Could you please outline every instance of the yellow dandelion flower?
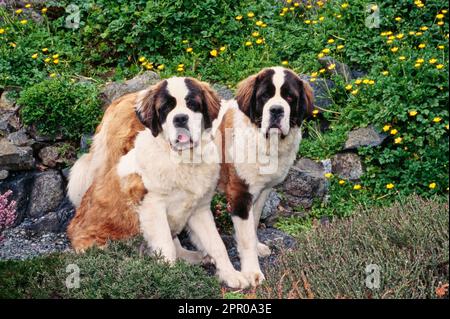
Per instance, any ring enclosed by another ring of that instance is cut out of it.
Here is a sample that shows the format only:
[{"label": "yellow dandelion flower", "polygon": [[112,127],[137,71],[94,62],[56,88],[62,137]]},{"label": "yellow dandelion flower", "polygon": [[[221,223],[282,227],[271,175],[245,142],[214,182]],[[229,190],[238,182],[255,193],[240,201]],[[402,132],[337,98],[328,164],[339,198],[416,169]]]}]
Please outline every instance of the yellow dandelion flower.
[{"label": "yellow dandelion flower", "polygon": [[411,31],[407,34],[411,35],[415,35],[415,31]]},{"label": "yellow dandelion flower", "polygon": [[148,70],[152,70],[153,68],[153,64],[151,63],[146,63],[145,68]]},{"label": "yellow dandelion flower", "polygon": [[369,84],[370,80],[368,79],[363,79],[363,84]]},{"label": "yellow dandelion flower", "polygon": [[429,188],[431,189],[435,189],[437,185],[435,182],[433,182],[429,184]]},{"label": "yellow dandelion flower", "polygon": [[385,76],[389,75],[389,71],[385,71],[387,70],[381,72],[381,74]]},{"label": "yellow dandelion flower", "polygon": [[4,28],[0,28],[0,34],[4,34],[5,33],[5,29]]},{"label": "yellow dandelion flower", "polygon": [[416,68],[419,68],[423,65],[421,63],[417,63],[413,66]]},{"label": "yellow dandelion flower", "polygon": [[146,58],[144,56],[140,56],[142,57],[139,57],[138,61],[142,63],[146,61]]},{"label": "yellow dandelion flower", "polygon": [[324,21],[325,17],[324,16],[320,16],[318,20],[320,21]]},{"label": "yellow dandelion flower", "polygon": [[406,57],[405,56],[401,56],[400,55],[399,60],[402,61],[406,60]]},{"label": "yellow dandelion flower", "polygon": [[285,66],[289,65],[289,62],[286,60],[282,61],[281,64]]},{"label": "yellow dandelion flower", "polygon": [[403,19],[401,17],[397,17],[396,16],[395,21],[399,22]]},{"label": "yellow dandelion flower", "polygon": [[392,189],[396,186],[392,183],[388,183],[386,186],[387,189]]},{"label": "yellow dandelion flower", "polygon": [[356,81],[355,79],[355,84],[358,85],[359,85],[363,82],[362,81],[361,79],[357,79]]},{"label": "yellow dandelion flower", "polygon": [[444,25],[444,21],[439,21],[438,20],[437,25],[440,26]]},{"label": "yellow dandelion flower", "polygon": [[241,15],[239,15],[234,18],[238,21],[241,21],[243,18],[243,16]]},{"label": "yellow dandelion flower", "polygon": [[433,58],[431,58],[428,62],[431,64],[435,64],[437,61],[437,59]]},{"label": "yellow dandelion flower", "polygon": [[352,91],[351,94],[353,95],[357,95],[359,91],[360,90],[356,89]]},{"label": "yellow dandelion flower", "polygon": [[326,48],[322,50],[322,53],[326,54],[330,53],[330,49],[328,48]]},{"label": "yellow dandelion flower", "polygon": [[44,62],[47,63],[51,62],[51,58],[46,58],[45,57]]},{"label": "yellow dandelion flower", "polygon": [[187,49],[186,47],[186,52],[188,53],[192,53],[193,52],[193,48],[192,47],[188,47]]},{"label": "yellow dandelion flower", "polygon": [[294,5],[295,7],[299,7],[300,5],[300,3],[299,2],[295,2]]},{"label": "yellow dandelion flower", "polygon": [[16,14],[20,14],[24,11],[22,9],[18,9],[16,10],[15,11]]},{"label": "yellow dandelion flower", "polygon": [[444,15],[442,14],[437,14],[436,17],[438,19],[443,19],[444,17]]},{"label": "yellow dandelion flower", "polygon": [[405,35],[401,33],[397,35],[396,36],[397,39],[402,39],[404,36]]},{"label": "yellow dandelion flower", "polygon": [[222,46],[219,48],[220,52],[222,52],[226,51],[226,46]]},{"label": "yellow dandelion flower", "polygon": [[411,110],[410,112],[409,110],[409,115],[412,117],[416,116],[418,113],[416,110]]},{"label": "yellow dandelion flower", "polygon": [[163,64],[161,64],[156,68],[161,71],[165,69],[165,65]]},{"label": "yellow dandelion flower", "polygon": [[396,129],[392,129],[390,132],[391,135],[396,135],[398,132],[398,130]]},{"label": "yellow dandelion flower", "polygon": [[257,39],[256,42],[255,40],[256,44],[260,44],[264,43],[264,39],[262,38]]},{"label": "yellow dandelion flower", "polygon": [[305,20],[304,23],[307,24],[311,24],[311,20]]},{"label": "yellow dandelion flower", "polygon": [[255,23],[257,27],[258,25],[259,27],[263,25],[265,23],[263,21],[259,20]]},{"label": "yellow dandelion flower", "polygon": [[54,78],[58,75],[56,73],[52,73],[48,75],[50,76],[48,77]]},{"label": "yellow dandelion flower", "polygon": [[359,184],[357,184],[353,186],[353,189],[356,190],[361,190],[362,186]]},{"label": "yellow dandelion flower", "polygon": [[349,85],[345,86],[345,89],[348,91],[352,89],[353,87],[353,85],[351,84],[347,84]]},{"label": "yellow dandelion flower", "polygon": [[252,42],[251,41],[247,41],[246,43],[245,41],[245,46],[252,46]]},{"label": "yellow dandelion flower", "polygon": [[25,8],[31,8],[32,5],[31,4],[27,4],[26,3]]},{"label": "yellow dandelion flower", "polygon": [[184,68],[179,68],[181,67],[177,68],[178,73],[179,72],[183,72],[184,70]]},{"label": "yellow dandelion flower", "polygon": [[390,49],[392,53],[393,52],[394,53],[398,51],[400,49],[398,47],[394,47]]},{"label": "yellow dandelion flower", "polygon": [[332,63],[334,64],[331,64],[328,66],[328,70],[334,70],[336,66],[336,64]]},{"label": "yellow dandelion flower", "polygon": [[54,59],[58,59],[59,58],[59,54],[55,54],[51,57]]},{"label": "yellow dandelion flower", "polygon": [[385,125],[382,130],[385,132],[389,131],[391,127],[390,125]]},{"label": "yellow dandelion flower", "polygon": [[326,69],[323,68],[319,70],[319,73],[325,73]]},{"label": "yellow dandelion flower", "polygon": [[331,38],[327,40],[327,44],[328,42],[330,44],[335,42],[335,40]]},{"label": "yellow dandelion flower", "polygon": [[16,43],[12,42],[10,42],[9,45],[14,48],[17,46]]},{"label": "yellow dandelion flower", "polygon": [[318,55],[318,58],[323,58],[325,56],[324,53],[320,52]]},{"label": "yellow dandelion flower", "polygon": [[218,55],[218,51],[215,49],[214,49],[210,51],[210,55],[213,57],[217,57]]},{"label": "yellow dandelion flower", "polygon": [[394,143],[396,144],[400,144],[402,142],[402,138],[400,137],[398,137],[394,139]]},{"label": "yellow dandelion flower", "polygon": [[338,184],[339,182],[339,185],[344,185],[346,183],[345,180],[339,180]]},{"label": "yellow dandelion flower", "polygon": [[338,45],[337,48],[337,50],[341,50],[346,46],[342,45]]},{"label": "yellow dandelion flower", "polygon": [[439,70],[444,68],[444,65],[443,64],[440,64],[436,65],[436,68],[439,69]]},{"label": "yellow dandelion flower", "polygon": [[250,13],[247,13],[247,16],[250,18],[252,18],[256,15],[252,12],[248,12]]},{"label": "yellow dandelion flower", "polygon": [[318,76],[318,72],[312,72],[311,75],[313,77],[317,77]]},{"label": "yellow dandelion flower", "polygon": [[42,52],[44,53],[48,53],[49,49],[48,51],[48,48],[42,48]]},{"label": "yellow dandelion flower", "polygon": [[418,45],[418,48],[422,49],[426,47],[426,44],[422,43]]},{"label": "yellow dandelion flower", "polygon": [[444,50],[445,48],[445,46],[443,45],[439,45],[436,47],[440,50]]},{"label": "yellow dandelion flower", "polygon": [[349,4],[347,3],[343,3],[341,6],[342,9],[344,9],[348,8]]},{"label": "yellow dandelion flower", "polygon": [[265,23],[261,25],[262,28],[266,28],[267,26],[267,24]]},{"label": "yellow dandelion flower", "polygon": [[423,35],[423,32],[416,32],[415,34],[416,36],[420,36]]},{"label": "yellow dandelion flower", "polygon": [[442,120],[442,118],[440,117],[434,117],[433,120],[434,123],[440,123]]},{"label": "yellow dandelion flower", "polygon": [[446,130],[449,130],[449,124],[446,124],[445,126]]},{"label": "yellow dandelion flower", "polygon": [[256,31],[252,33],[252,36],[255,37],[259,37],[260,33]]},{"label": "yellow dandelion flower", "polygon": [[48,10],[48,8],[45,7],[41,9],[41,11],[44,15]]},{"label": "yellow dandelion flower", "polygon": [[424,63],[424,59],[422,58],[420,58],[416,60],[416,63]]},{"label": "yellow dandelion flower", "polygon": [[312,114],[314,115],[318,115],[319,114],[319,110],[315,109],[316,110],[313,110]]},{"label": "yellow dandelion flower", "polygon": [[26,25],[28,22],[28,20],[24,19],[19,22],[23,25]]},{"label": "yellow dandelion flower", "polygon": [[38,58],[38,54],[36,53],[31,56],[33,60],[34,59],[37,59]]},{"label": "yellow dandelion flower", "polygon": [[59,64],[59,59],[54,59],[53,62],[55,64]]},{"label": "yellow dandelion flower", "polygon": [[324,176],[329,179],[333,177],[333,174],[331,173],[326,173]]},{"label": "yellow dandelion flower", "polygon": [[445,9],[444,9],[440,11],[444,14],[445,14],[449,11]]}]

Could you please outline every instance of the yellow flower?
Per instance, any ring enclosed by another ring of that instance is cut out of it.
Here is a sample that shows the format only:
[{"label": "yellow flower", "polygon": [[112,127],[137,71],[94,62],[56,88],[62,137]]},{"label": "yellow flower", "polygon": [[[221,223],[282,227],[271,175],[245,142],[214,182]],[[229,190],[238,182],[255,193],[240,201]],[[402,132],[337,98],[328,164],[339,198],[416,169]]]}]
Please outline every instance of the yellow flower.
[{"label": "yellow flower", "polygon": [[321,16],[319,17],[319,21],[324,21],[325,17]]},{"label": "yellow flower", "polygon": [[343,16],[340,14],[339,14],[335,16],[337,17],[335,18],[339,19]]},{"label": "yellow flower", "polygon": [[329,179],[333,177],[333,174],[331,173],[326,173],[324,176]]},{"label": "yellow flower", "polygon": [[331,38],[327,40],[327,43],[331,43],[330,44],[335,42],[335,40]]},{"label": "yellow flower", "polygon": [[256,15],[252,12],[248,12],[250,13],[247,13],[247,16],[250,18],[252,18]]},{"label": "yellow flower", "polygon": [[290,10],[286,7],[284,7],[283,9],[282,7],[282,12],[285,13],[289,11]]},{"label": "yellow flower", "polygon": [[243,16],[241,15],[239,15],[234,18],[238,21],[242,20]]},{"label": "yellow flower", "polygon": [[429,188],[431,189],[435,189],[437,185],[435,182],[433,182],[429,184]]},{"label": "yellow flower", "polygon": [[397,39],[402,39],[404,36],[405,35],[401,33],[397,35],[396,36]]},{"label": "yellow flower", "polygon": [[323,68],[319,70],[319,73],[325,73],[326,69]]},{"label": "yellow flower", "polygon": [[363,84],[369,84],[370,80],[368,79],[363,79]]},{"label": "yellow flower", "polygon": [[318,73],[319,72],[312,72],[311,75],[313,77],[317,77]]},{"label": "yellow flower", "polygon": [[357,95],[359,91],[360,90],[356,89],[352,91],[351,94],[353,95]]},{"label": "yellow flower", "polygon": [[390,130],[391,126],[390,125],[386,125],[383,127],[383,131],[386,132]]},{"label": "yellow flower", "polygon": [[388,37],[389,40],[394,40],[396,37],[393,35],[389,36]]},{"label": "yellow flower", "polygon": [[382,71],[381,74],[385,76],[389,75],[389,71]]},{"label": "yellow flower", "polygon": [[422,58],[420,58],[416,60],[416,63],[424,63],[424,59]]},{"label": "yellow flower", "polygon": [[306,24],[310,24],[311,22],[311,20],[305,20],[304,23]]},{"label": "yellow flower", "polygon": [[401,56],[400,55],[399,60],[402,61],[406,60],[406,57],[405,56]]},{"label": "yellow flower", "polygon": [[421,49],[426,47],[426,44],[422,43],[418,45],[418,49],[419,47]]},{"label": "yellow flower", "polygon": [[147,63],[145,66],[146,69],[148,70],[152,70],[153,68],[153,64],[151,63]]},{"label": "yellow flower", "polygon": [[189,40],[185,39],[186,40],[182,40],[183,45],[184,44],[188,44],[189,42]]},{"label": "yellow flower", "polygon": [[341,6],[341,8],[345,9],[350,5],[347,3],[343,3]]},{"label": "yellow flower", "polygon": [[164,64],[161,64],[156,68],[161,71],[164,70],[165,66]]},{"label": "yellow flower", "polygon": [[396,21],[398,22],[402,20],[402,18],[400,17],[396,17],[395,20]]},{"label": "yellow flower", "polygon": [[315,109],[316,110],[313,110],[312,114],[314,115],[318,115],[319,114],[319,110]]},{"label": "yellow flower", "polygon": [[369,80],[368,84],[370,85],[374,85],[375,83],[375,81],[373,80]]},{"label": "yellow flower", "polygon": [[246,43],[245,41],[245,46],[252,46],[252,42],[251,41],[247,41]]},{"label": "yellow flower", "polygon": [[193,52],[193,48],[192,47],[188,47],[186,50],[187,53],[192,53]]},{"label": "yellow flower", "polygon": [[214,49],[210,51],[210,55],[214,57],[217,57],[218,53],[219,52],[215,49]]},{"label": "yellow flower", "polygon": [[315,76],[314,78],[313,76],[311,79],[310,77],[310,82],[315,82],[316,80]]},{"label": "yellow flower", "polygon": [[317,4],[320,8],[321,7],[324,5],[324,2],[323,2],[319,0],[318,2],[317,0]]},{"label": "yellow flower", "polygon": [[21,20],[20,22],[23,26],[24,25],[28,23],[28,20],[24,19],[25,20]]},{"label": "yellow flower", "polygon": [[388,183],[386,186],[387,189],[392,189],[396,186],[392,183]]},{"label": "yellow flower", "polygon": [[390,132],[391,135],[396,135],[398,132],[398,130],[396,129],[392,129]]},{"label": "yellow flower", "polygon": [[46,63],[48,63],[52,60],[49,58],[45,58],[44,61]]},{"label": "yellow flower", "polygon": [[444,67],[444,65],[443,64],[440,64],[436,65],[436,68],[439,69],[443,69]]},{"label": "yellow flower", "polygon": [[438,123],[442,121],[442,118],[440,117],[434,117],[433,120],[433,122]]},{"label": "yellow flower", "polygon": [[264,24],[263,21],[260,20],[255,23],[257,26],[262,26]]},{"label": "yellow flower", "polygon": [[418,113],[416,110],[411,110],[410,112],[409,110],[409,115],[412,117],[416,116]]},{"label": "yellow flower", "polygon": [[446,124],[445,126],[446,130],[449,130],[449,124]]},{"label": "yellow flower", "polygon": [[337,48],[339,50],[343,49],[345,46],[343,45],[338,45]]},{"label": "yellow flower", "polygon": [[55,64],[59,64],[59,59],[54,59],[53,62]]},{"label": "yellow flower", "polygon": [[32,5],[31,4],[27,4],[26,3],[25,8],[31,8]]},{"label": "yellow flower", "polygon": [[430,65],[431,64],[435,64],[437,61],[437,59],[433,58],[429,60]]},{"label": "yellow flower", "polygon": [[437,14],[436,17],[438,19],[443,19],[444,17],[444,15],[442,14]]},{"label": "yellow flower", "polygon": [[344,185],[345,184],[345,180],[339,180],[338,184],[339,182],[339,185]]},{"label": "yellow flower", "polygon": [[445,9],[444,9],[440,11],[444,14],[445,14],[449,11]]},{"label": "yellow flower", "polygon": [[226,51],[226,46],[221,46],[219,50],[221,51],[219,52],[223,52]]},{"label": "yellow flower", "polygon": [[356,79],[355,82],[356,85],[360,85],[362,82],[362,80],[360,79]]},{"label": "yellow flower", "polygon": [[301,5],[297,2],[295,2],[294,5],[295,7],[299,7]]},{"label": "yellow flower", "polygon": [[427,26],[424,26],[420,27],[421,32],[422,31],[424,31],[428,30],[428,27]]},{"label": "yellow flower", "polygon": [[259,37],[260,33],[256,31],[252,33],[252,36],[255,37]]},{"label": "yellow flower", "polygon": [[330,49],[328,48],[326,48],[321,51],[325,54],[326,54],[330,53]]},{"label": "yellow flower", "polygon": [[289,65],[289,62],[286,60],[282,61],[281,64],[285,66]]},{"label": "yellow flower", "polygon": [[138,61],[142,63],[146,61],[146,58],[144,56],[140,56],[142,57],[139,57]]},{"label": "yellow flower", "polygon": [[178,68],[184,68],[185,65],[184,64],[180,64],[179,63]]},{"label": "yellow flower", "polygon": [[16,47],[16,43],[12,42],[10,42],[9,45],[14,48]]},{"label": "yellow flower", "polygon": [[42,51],[43,53],[47,53],[48,52],[48,48],[43,48]]},{"label": "yellow flower", "polygon": [[42,8],[41,11],[44,15],[48,10],[48,8]]},{"label": "yellow flower", "polygon": [[265,23],[261,25],[262,28],[266,28],[267,26],[267,24]]},{"label": "yellow flower", "polygon": [[182,68],[178,67],[177,70],[179,72],[183,72],[184,70],[184,68],[180,67]]},{"label": "yellow flower", "polygon": [[37,59],[38,58],[38,54],[36,53],[31,56],[33,60],[34,59]]},{"label": "yellow flower", "polygon": [[438,45],[437,48],[441,50],[445,49],[445,46],[443,45]]},{"label": "yellow flower", "polygon": [[59,58],[59,54],[55,54],[51,57],[54,59],[58,59]]},{"label": "yellow flower", "polygon": [[18,9],[14,12],[17,14],[20,14],[24,11],[22,9]]},{"label": "yellow flower", "polygon": [[415,35],[415,31],[411,31],[410,30],[409,35]]},{"label": "yellow flower", "polygon": [[392,50],[391,51],[395,53],[396,52],[400,49],[398,47],[394,47],[390,49]]},{"label": "yellow flower", "polygon": [[328,67],[329,70],[334,70],[336,66],[336,64],[332,63],[334,64],[330,64]]},{"label": "yellow flower", "polygon": [[258,44],[262,44],[264,41],[264,39],[263,38],[260,38],[255,41],[257,45]]},{"label": "yellow flower", "polygon": [[423,65],[421,63],[417,63],[413,66],[416,68],[419,68]]},{"label": "yellow flower", "polygon": [[353,186],[353,189],[356,190],[361,190],[362,186],[359,184],[357,184]]},{"label": "yellow flower", "polygon": [[5,29],[4,28],[0,28],[0,34],[4,34],[5,33]]},{"label": "yellow flower", "polygon": [[415,34],[416,36],[420,36],[423,35],[423,32],[416,32]]},{"label": "yellow flower", "polygon": [[323,58],[324,57],[324,53],[320,52],[318,55],[318,58]]},{"label": "yellow flower", "polygon": [[438,20],[437,25],[441,26],[444,25],[444,21],[439,21]]},{"label": "yellow flower", "polygon": [[402,142],[402,138],[400,137],[398,137],[394,139],[394,143],[396,144],[400,144]]},{"label": "yellow flower", "polygon": [[350,90],[354,87],[353,86],[352,84],[349,84],[344,88],[349,91]]},{"label": "yellow flower", "polygon": [[56,73],[52,73],[48,75],[50,76],[49,77],[53,78],[57,76],[57,74]]}]

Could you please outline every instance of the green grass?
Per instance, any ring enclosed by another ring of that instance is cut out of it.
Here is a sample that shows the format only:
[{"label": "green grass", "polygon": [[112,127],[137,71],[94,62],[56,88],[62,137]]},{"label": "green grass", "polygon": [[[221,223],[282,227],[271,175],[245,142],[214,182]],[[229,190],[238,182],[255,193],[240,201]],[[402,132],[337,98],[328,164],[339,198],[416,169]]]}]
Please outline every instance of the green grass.
[{"label": "green grass", "polygon": [[[81,255],[77,255],[70,253],[59,254],[22,261],[0,261],[0,298],[162,298],[220,298],[220,286],[215,277],[208,276],[202,268],[189,265],[180,262],[172,267],[152,257],[146,256],[140,257],[138,253],[139,239],[126,242],[116,242],[111,244],[107,250],[92,249]],[[65,284],[67,278],[73,271],[66,272],[67,265],[76,264],[80,270],[80,287],[68,289]]]},{"label": "green grass", "polygon": [[[267,281],[258,291],[260,297],[267,298],[423,298],[437,298],[435,290],[442,283],[449,283],[449,208],[448,199],[425,200],[415,195],[402,200],[389,207],[378,208],[368,207],[360,207],[352,218],[336,221],[328,227],[319,227],[303,233],[299,236],[298,249],[284,255],[280,262],[266,274]],[[380,289],[368,289],[365,284],[366,275],[365,269],[368,264],[377,264],[380,270]]]}]

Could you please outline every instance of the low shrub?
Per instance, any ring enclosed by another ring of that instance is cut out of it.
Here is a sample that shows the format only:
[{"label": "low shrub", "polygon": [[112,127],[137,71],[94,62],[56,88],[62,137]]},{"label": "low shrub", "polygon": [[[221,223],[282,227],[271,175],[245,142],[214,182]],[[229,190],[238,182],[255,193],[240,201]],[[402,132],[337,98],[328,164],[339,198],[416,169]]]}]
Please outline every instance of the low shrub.
[{"label": "low shrub", "polygon": [[21,117],[24,124],[35,126],[39,133],[55,137],[60,135],[70,139],[77,139],[84,133],[92,133],[99,121],[102,114],[102,111],[98,97],[98,92],[95,84],[68,81],[64,78],[57,78],[45,80],[28,88],[21,92],[20,97],[17,102],[22,106],[21,111]]}]

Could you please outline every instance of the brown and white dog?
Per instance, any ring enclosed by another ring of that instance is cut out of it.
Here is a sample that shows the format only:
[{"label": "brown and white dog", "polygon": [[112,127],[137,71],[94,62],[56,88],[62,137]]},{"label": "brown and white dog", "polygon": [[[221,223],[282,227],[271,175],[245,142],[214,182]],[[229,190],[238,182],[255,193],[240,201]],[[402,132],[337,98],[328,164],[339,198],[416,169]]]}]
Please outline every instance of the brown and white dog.
[{"label": "brown and white dog", "polygon": [[300,127],[303,120],[313,111],[313,92],[308,83],[303,81],[294,73],[286,68],[276,67],[265,69],[241,82],[238,87],[236,99],[238,105],[233,106],[233,100],[228,103],[226,113],[220,127],[224,159],[221,168],[221,175],[219,189],[225,192],[235,229],[235,236],[241,261],[241,271],[253,286],[265,279],[258,262],[258,256],[266,256],[270,254],[270,248],[263,244],[258,242],[256,232],[263,207],[271,188],[284,180],[296,157],[301,139],[301,132]]},{"label": "brown and white dog", "polygon": [[210,205],[220,174],[220,160],[180,161],[180,154],[187,155],[190,160],[198,150],[213,147],[211,154],[216,155],[214,137],[203,132],[215,125],[213,121],[219,116],[220,101],[208,85],[191,78],[176,77],[165,80],[147,90],[125,96],[115,101],[107,110],[97,130],[90,152],[79,159],[71,171],[68,189],[69,196],[77,208],[75,216],[68,228],[68,234],[75,251],[82,251],[94,245],[103,246],[110,240],[126,238],[142,232],[150,248],[158,252],[172,264],[178,257],[196,263],[201,261],[203,254],[186,250],[181,245],[177,236],[185,227],[189,230],[191,239],[200,251],[210,256],[215,262],[219,278],[232,288],[242,288],[248,286],[248,280],[232,266],[223,242],[216,228]]}]

